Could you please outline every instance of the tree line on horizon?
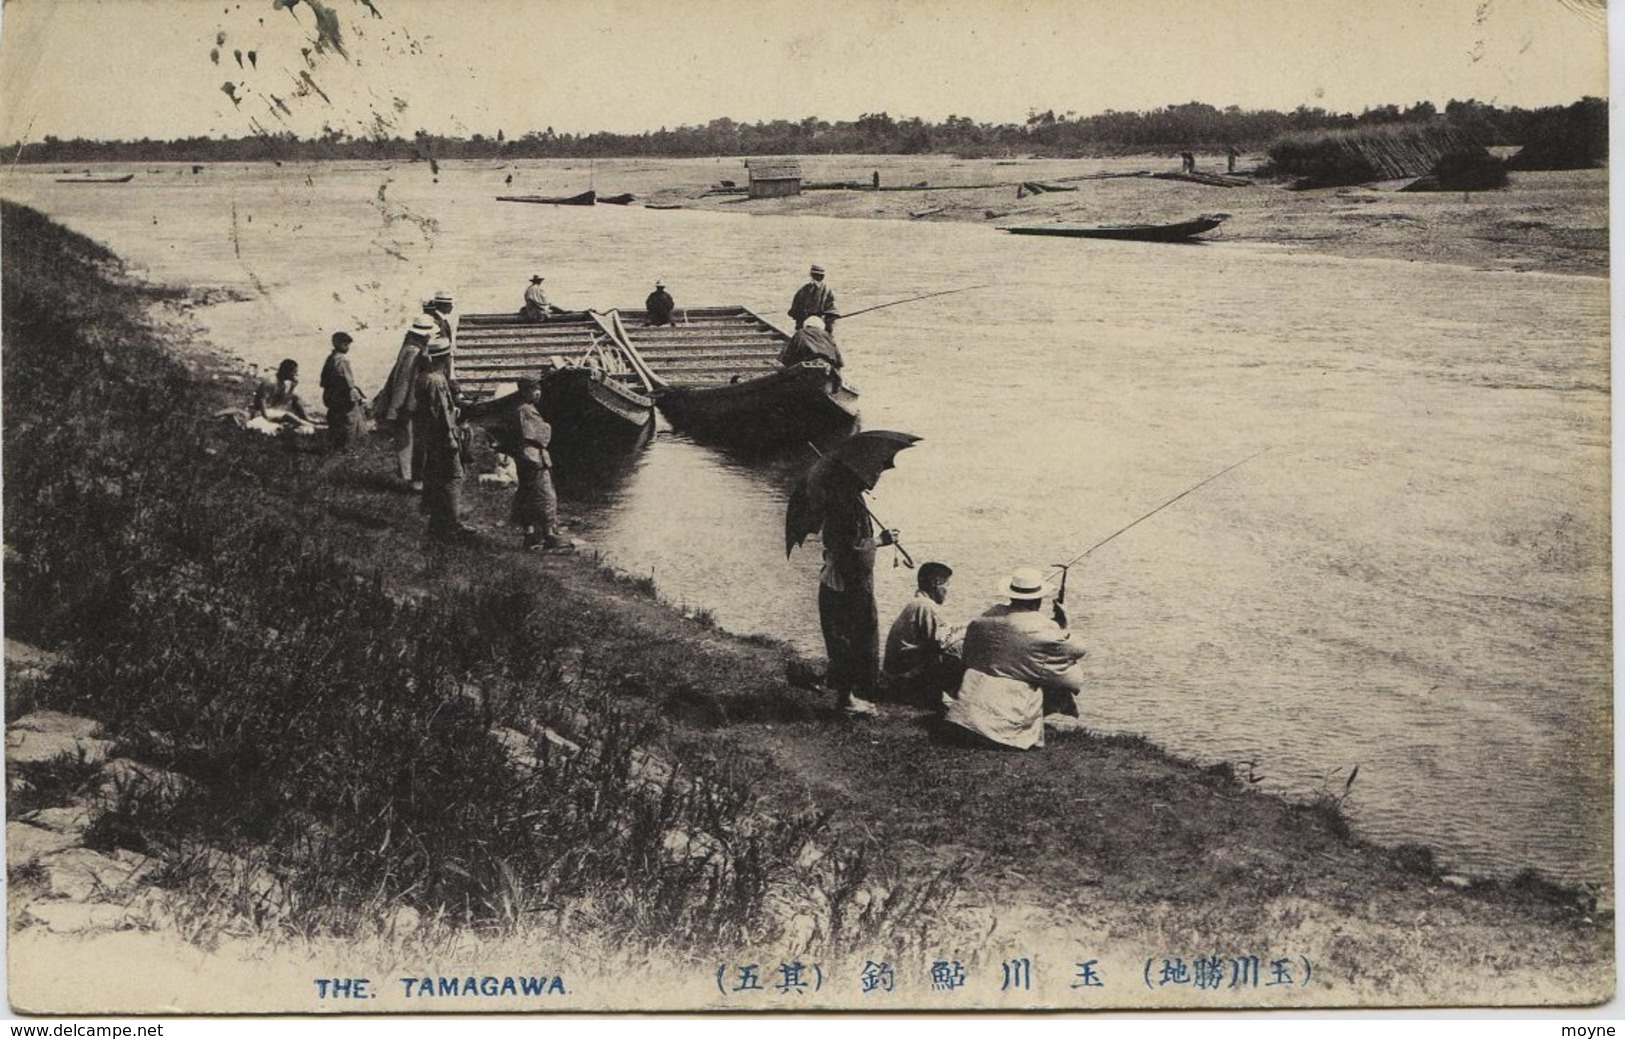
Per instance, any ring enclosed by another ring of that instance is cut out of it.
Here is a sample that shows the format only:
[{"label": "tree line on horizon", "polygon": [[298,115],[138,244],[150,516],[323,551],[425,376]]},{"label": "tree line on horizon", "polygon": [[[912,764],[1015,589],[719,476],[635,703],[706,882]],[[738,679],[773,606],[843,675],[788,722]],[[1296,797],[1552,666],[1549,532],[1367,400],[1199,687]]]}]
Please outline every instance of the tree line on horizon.
[{"label": "tree line on horizon", "polygon": [[1136,112],[1109,111],[1081,117],[1072,112],[1031,111],[1024,123],[981,123],[953,114],[939,123],[869,112],[854,120],[830,122],[815,117],[742,123],[723,117],[698,125],[638,133],[555,133],[551,127],[510,138],[503,134],[450,137],[419,131],[412,137],[354,136],[330,128],[313,139],[289,133],[159,140],[96,140],[47,136],[40,142],[14,143],[0,150],[3,162],[59,163],[130,161],[198,162],[360,160],[502,160],[506,159],[755,156],[815,154],[949,154],[963,158],[1033,155],[1067,157],[1191,150],[1260,149],[1288,135],[1390,125],[1443,125],[1462,132],[1485,147],[1560,141],[1580,166],[1606,161],[1608,144],[1607,103],[1601,98],[1587,97],[1567,106],[1504,108],[1474,100],[1452,100],[1440,111],[1431,102],[1371,107],[1357,115],[1301,105],[1288,112],[1191,102]]}]

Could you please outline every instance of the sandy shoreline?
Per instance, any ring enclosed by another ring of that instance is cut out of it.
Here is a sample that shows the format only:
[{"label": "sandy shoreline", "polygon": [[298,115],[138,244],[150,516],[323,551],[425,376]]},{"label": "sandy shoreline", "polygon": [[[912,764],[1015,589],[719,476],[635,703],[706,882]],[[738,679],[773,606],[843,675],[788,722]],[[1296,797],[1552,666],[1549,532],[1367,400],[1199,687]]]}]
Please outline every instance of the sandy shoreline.
[{"label": "sandy shoreline", "polygon": [[[996,187],[918,191],[812,190],[794,198],[749,200],[736,195],[697,196],[691,186],[659,188],[649,201],[708,211],[995,225],[1060,221],[1087,223],[1161,223],[1187,220],[1205,212],[1227,212],[1231,219],[1203,240],[1261,243],[1338,256],[1443,263],[1497,271],[1532,271],[1606,277],[1609,269],[1607,170],[1516,173],[1507,189],[1477,193],[1408,193],[1373,186],[1294,191],[1266,182],[1231,189],[1134,175],[1062,182],[1080,190],[1017,197],[1015,182]],[[1031,180],[1076,176],[1057,160],[1031,164]],[[1164,172],[1156,156],[1116,161],[1112,164]],[[1024,165],[984,171],[989,178],[1012,178]],[[976,172],[956,171],[957,177],[979,180]]]}]

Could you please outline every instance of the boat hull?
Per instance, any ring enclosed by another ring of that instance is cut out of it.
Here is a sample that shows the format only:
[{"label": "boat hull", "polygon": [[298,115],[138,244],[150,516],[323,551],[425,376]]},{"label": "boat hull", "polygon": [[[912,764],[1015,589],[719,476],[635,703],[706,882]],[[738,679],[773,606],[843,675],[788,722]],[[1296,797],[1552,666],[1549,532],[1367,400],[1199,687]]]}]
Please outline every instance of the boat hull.
[{"label": "boat hull", "polygon": [[1086,226],[1066,224],[1012,226],[999,228],[1011,234],[1157,242],[1177,242],[1211,231],[1222,223],[1222,219],[1204,218],[1180,223],[1162,225]]},{"label": "boat hull", "polygon": [[769,445],[823,438],[832,434],[850,432],[857,422],[856,392],[845,385],[838,374],[826,363],[812,360],[764,375],[725,384],[673,388],[659,398],[659,407],[677,430],[699,437],[753,445]]},{"label": "boat hull", "polygon": [[637,443],[654,421],[655,406],[652,399],[625,386],[595,368],[573,367],[551,372],[541,382],[540,411],[554,430],[554,445],[557,452],[570,455],[600,453]]}]

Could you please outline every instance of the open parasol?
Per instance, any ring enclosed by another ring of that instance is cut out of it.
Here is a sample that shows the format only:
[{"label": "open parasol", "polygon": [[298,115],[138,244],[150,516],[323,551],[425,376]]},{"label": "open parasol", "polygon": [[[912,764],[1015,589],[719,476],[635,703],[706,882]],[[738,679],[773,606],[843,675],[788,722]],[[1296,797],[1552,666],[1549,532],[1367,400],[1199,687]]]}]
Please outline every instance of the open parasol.
[{"label": "open parasol", "polygon": [[860,432],[846,438],[818,458],[793,488],[786,512],[786,554],[823,526],[826,504],[840,483],[855,479],[863,488],[872,490],[883,472],[892,468],[898,452],[917,443],[921,438],[912,434],[882,430]]}]

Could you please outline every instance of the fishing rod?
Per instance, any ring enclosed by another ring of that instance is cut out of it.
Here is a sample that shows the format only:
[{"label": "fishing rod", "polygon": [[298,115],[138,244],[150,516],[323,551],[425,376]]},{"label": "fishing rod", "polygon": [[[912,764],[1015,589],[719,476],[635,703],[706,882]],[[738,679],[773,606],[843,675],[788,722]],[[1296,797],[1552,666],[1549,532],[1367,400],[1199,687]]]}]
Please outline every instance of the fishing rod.
[{"label": "fishing rod", "polygon": [[[892,532],[892,528],[877,516],[870,506],[868,501],[860,491],[858,498],[871,521],[880,527],[883,531]],[[912,569],[916,567],[915,561],[897,537],[893,536],[891,544],[907,568]],[[821,460],[827,456],[808,440],[807,445]]]},{"label": "fishing rod", "polygon": [[850,313],[840,315],[839,320],[847,320],[859,315],[898,305],[955,293],[990,287],[992,283],[939,291],[889,302],[869,307]]},{"label": "fishing rod", "polygon": [[1064,577],[1068,569],[1096,550],[1135,526],[1211,482],[1267,452],[1270,448],[1266,447],[1234,463],[1174,496],[1091,546],[1069,561],[1051,565],[1061,571]]}]

